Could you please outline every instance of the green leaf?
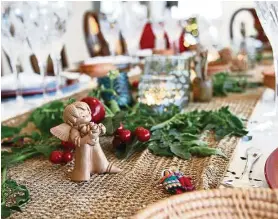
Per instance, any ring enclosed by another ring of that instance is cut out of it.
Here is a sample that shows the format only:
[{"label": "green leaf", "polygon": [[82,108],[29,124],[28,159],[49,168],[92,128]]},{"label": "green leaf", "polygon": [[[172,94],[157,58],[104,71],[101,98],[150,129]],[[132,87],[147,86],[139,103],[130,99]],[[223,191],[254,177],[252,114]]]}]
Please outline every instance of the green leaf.
[{"label": "green leaf", "polygon": [[219,149],[212,148],[206,147],[195,146],[190,148],[189,147],[189,152],[194,155],[201,156],[201,157],[203,156],[218,155],[222,156],[226,158],[226,155]]},{"label": "green leaf", "polygon": [[153,142],[152,142],[148,144],[148,148],[153,154],[161,156],[172,156],[174,155],[171,151],[169,147],[163,148],[159,147],[159,145],[157,143]]},{"label": "green leaf", "polygon": [[201,140],[194,140],[190,141],[186,141],[181,143],[186,147],[198,146],[201,147],[207,147],[207,143]]},{"label": "green leaf", "polygon": [[112,112],[115,114],[121,111],[119,106],[116,100],[112,99],[113,100],[109,101],[109,105]]},{"label": "green leaf", "polygon": [[50,135],[50,130],[51,128],[60,124],[63,122],[63,111],[66,104],[64,102],[57,100],[58,101],[53,101],[42,106],[33,111],[28,120],[32,121],[35,125],[41,132],[45,134]]},{"label": "green leaf", "polygon": [[3,204],[1,206],[1,218],[4,218],[2,219],[7,218],[11,215],[12,212],[12,209],[11,209]]},{"label": "green leaf", "polygon": [[48,158],[50,156],[51,152],[57,149],[59,147],[56,147],[48,145],[42,144],[37,144],[39,145],[35,145],[34,148],[37,152],[43,155]]},{"label": "green leaf", "polygon": [[1,137],[2,139],[7,137],[11,137],[20,132],[20,128],[16,127],[12,127],[1,125]]},{"label": "green leaf", "polygon": [[[26,186],[22,185],[18,185],[16,181],[12,180],[6,180],[2,182],[1,201],[1,218],[6,218],[10,216],[13,212],[13,211],[17,211],[21,212],[21,207],[25,204],[30,200],[30,195],[28,190]],[[11,200],[5,200],[9,197],[13,197],[12,198]],[[9,206],[7,206],[7,201],[9,201]]]},{"label": "green leaf", "polygon": [[175,154],[176,156],[186,160],[190,159],[191,155],[189,152],[187,147],[184,147],[184,145],[176,144],[171,144],[170,147],[171,152]]},{"label": "green leaf", "polygon": [[10,207],[9,208],[9,209],[15,211],[22,212],[21,208],[17,206],[12,206]]},{"label": "green leaf", "polygon": [[107,117],[103,120],[103,124],[106,128],[106,134],[109,135],[113,135],[118,128],[120,127],[120,123],[124,120],[125,114],[122,110],[121,112],[119,112],[113,117]]}]

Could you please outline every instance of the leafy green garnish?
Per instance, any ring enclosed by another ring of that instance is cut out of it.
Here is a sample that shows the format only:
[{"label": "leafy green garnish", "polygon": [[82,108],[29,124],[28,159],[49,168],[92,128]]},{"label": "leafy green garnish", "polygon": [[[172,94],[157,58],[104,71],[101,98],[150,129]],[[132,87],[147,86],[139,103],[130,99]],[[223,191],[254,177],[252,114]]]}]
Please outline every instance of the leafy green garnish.
[{"label": "leafy green garnish", "polygon": [[228,107],[223,107],[215,111],[195,111],[183,113],[163,114],[159,114],[153,111],[149,106],[143,105],[142,109],[137,110],[135,113],[129,115],[124,122],[124,127],[127,127],[132,130],[139,126],[142,126],[148,128],[152,131],[152,136],[148,144],[145,144],[152,153],[163,156],[176,156],[185,159],[190,159],[191,155],[202,156],[219,155],[225,157],[225,154],[218,149],[208,147],[207,143],[201,140],[200,141],[201,134],[206,130],[214,131],[216,140],[220,140],[226,136],[243,136],[248,133],[245,129],[241,120],[229,111]]},{"label": "leafy green garnish", "polygon": [[19,133],[20,132],[20,128],[16,127],[12,127],[1,125],[1,137],[2,139],[5,138],[13,136]]},{"label": "leafy green garnish", "polygon": [[22,185],[18,185],[16,181],[12,180],[6,179],[6,169],[5,167],[2,171],[1,193],[1,218],[5,218],[9,217],[12,213],[12,212],[17,211],[21,212],[21,207],[29,201],[30,197],[29,191],[28,190],[26,186]]},{"label": "leafy green garnish", "polygon": [[212,78],[213,84],[213,95],[216,96],[226,96],[228,92],[239,93],[245,92],[246,88],[252,88],[257,87],[263,85],[260,83],[252,82],[248,82],[246,77],[244,76],[233,76],[230,74],[225,72],[221,72],[221,73],[214,74]]},{"label": "leafy green garnish", "polygon": [[12,147],[10,152],[4,150],[1,154],[1,168],[6,168],[15,165],[24,161],[25,160],[35,156],[42,155],[48,158],[50,154],[53,150],[57,149],[60,142],[57,138],[53,137],[40,136],[37,132],[33,132],[32,135],[21,135],[17,136],[12,140],[16,141],[17,138],[29,138],[32,140],[28,143],[25,143],[23,146],[19,147]]},{"label": "leafy green garnish", "polygon": [[62,118],[64,109],[67,104],[64,103],[66,102],[58,101],[54,101],[52,102],[47,104],[40,107],[33,111],[28,120],[33,122],[37,128],[45,134],[49,134],[50,136],[50,129],[55,126],[60,124],[64,121],[63,120]]},{"label": "leafy green garnish", "polygon": [[113,135],[117,129],[118,128],[120,127],[120,124],[123,120],[124,122],[125,112],[121,111],[122,112],[118,112],[115,116],[111,117],[107,117],[103,120],[103,124],[106,128],[106,134],[109,135]]}]

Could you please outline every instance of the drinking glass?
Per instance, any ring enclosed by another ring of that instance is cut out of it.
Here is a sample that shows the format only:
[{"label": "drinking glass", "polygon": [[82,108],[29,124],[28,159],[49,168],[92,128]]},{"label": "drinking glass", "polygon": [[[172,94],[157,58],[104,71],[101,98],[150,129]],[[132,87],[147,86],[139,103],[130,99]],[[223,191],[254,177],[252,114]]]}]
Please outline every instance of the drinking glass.
[{"label": "drinking glass", "polygon": [[24,25],[26,32],[29,45],[32,51],[35,55],[38,61],[40,73],[42,80],[42,84],[43,102],[47,100],[46,89],[47,83],[46,79],[47,75],[46,71],[47,63],[47,59],[50,53],[51,49],[51,31],[53,19],[53,13],[51,13],[52,8],[48,1],[39,1],[37,2],[23,2],[22,9],[23,13],[22,17],[24,18]]},{"label": "drinking glass", "polygon": [[70,3],[62,1],[57,1],[59,2],[49,2],[50,6],[51,6],[50,13],[53,14],[51,19],[50,34],[50,41],[51,45],[50,54],[53,64],[54,69],[54,73],[56,77],[56,97],[59,98],[62,96],[61,85],[61,76],[60,74],[62,70],[61,55],[61,51],[63,47],[64,41],[64,36],[66,32],[67,24],[71,14],[71,7]]},{"label": "drinking glass", "polygon": [[139,84],[139,101],[145,104],[153,106],[154,109],[162,112],[167,109],[170,105],[176,105],[182,110],[185,105],[189,103],[190,87],[190,70],[191,64],[193,60],[193,56],[183,57],[185,56],[170,56],[154,55],[156,56],[147,57],[144,70],[144,73]]},{"label": "drinking glass", "polygon": [[175,19],[173,19],[171,15],[170,10],[167,10],[165,14],[165,18],[164,27],[169,39],[170,47],[174,52],[175,54],[179,53],[179,40],[182,30],[182,28],[179,21]]},{"label": "drinking glass", "polygon": [[275,106],[273,111],[266,114],[264,115],[267,116],[273,117],[277,118],[278,116],[278,63],[278,2],[270,1],[261,1],[259,2],[255,2],[257,14],[265,32],[269,40],[272,47],[274,60],[275,74],[276,81],[275,84]]},{"label": "drinking glass", "polygon": [[17,68],[17,64],[22,50],[23,52],[23,47],[25,44],[26,37],[22,28],[22,25],[20,25],[20,20],[17,18],[20,13],[20,9],[16,7],[16,4],[12,3],[3,3],[2,8],[1,30],[2,42],[2,47],[6,53],[9,57],[10,62],[13,75],[14,73],[15,79],[16,102],[21,106],[23,105],[24,101],[21,90],[19,75]]},{"label": "drinking glass", "polygon": [[165,49],[165,45],[164,32],[164,26],[163,22],[154,21],[153,23],[152,21],[152,29],[156,38],[155,39],[155,48],[159,50],[161,50]]},{"label": "drinking glass", "polygon": [[115,22],[109,21],[101,18],[100,23],[101,30],[108,45],[111,57],[116,55],[116,48],[117,42],[119,39],[119,28],[117,23]]},{"label": "drinking glass", "polygon": [[118,18],[119,27],[123,36],[126,41],[127,45],[127,51],[129,55],[134,56],[139,49],[139,44],[143,30],[147,20],[147,11],[146,7],[142,5],[138,2],[134,2],[128,1],[130,2],[123,2],[122,11]]}]

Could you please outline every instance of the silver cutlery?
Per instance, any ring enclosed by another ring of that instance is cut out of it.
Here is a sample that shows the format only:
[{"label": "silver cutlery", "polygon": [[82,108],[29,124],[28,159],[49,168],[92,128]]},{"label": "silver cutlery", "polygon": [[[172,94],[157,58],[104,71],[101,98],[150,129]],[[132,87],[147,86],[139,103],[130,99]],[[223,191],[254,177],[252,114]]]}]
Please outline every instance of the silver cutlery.
[{"label": "silver cutlery", "polygon": [[247,158],[245,166],[242,174],[239,180],[233,181],[232,182],[228,180],[220,184],[224,185],[222,186],[235,188],[239,187],[241,188],[254,187],[260,187],[252,184],[249,179],[250,173],[254,165],[254,164],[262,154],[260,149],[258,149],[253,147],[246,149],[246,154]]}]

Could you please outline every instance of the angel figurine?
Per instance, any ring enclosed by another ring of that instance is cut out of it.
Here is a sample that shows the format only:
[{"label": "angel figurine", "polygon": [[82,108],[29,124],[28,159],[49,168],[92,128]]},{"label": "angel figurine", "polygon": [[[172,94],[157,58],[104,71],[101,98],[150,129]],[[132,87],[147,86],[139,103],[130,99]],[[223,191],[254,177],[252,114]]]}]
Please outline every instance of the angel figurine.
[{"label": "angel figurine", "polygon": [[90,179],[90,175],[96,173],[100,174],[103,173],[117,173],[122,170],[115,166],[111,163],[109,163],[100,145],[99,140],[99,136],[105,134],[106,130],[105,126],[102,124],[96,124],[91,121],[91,111],[87,103],[78,101],[69,105],[64,109],[63,116],[64,123],[61,124],[55,127],[51,128],[50,132],[59,139],[63,141],[67,141],[71,142],[76,146],[75,157],[75,162],[74,169],[71,176],[71,181],[87,181]]}]

